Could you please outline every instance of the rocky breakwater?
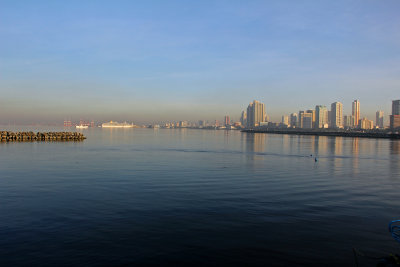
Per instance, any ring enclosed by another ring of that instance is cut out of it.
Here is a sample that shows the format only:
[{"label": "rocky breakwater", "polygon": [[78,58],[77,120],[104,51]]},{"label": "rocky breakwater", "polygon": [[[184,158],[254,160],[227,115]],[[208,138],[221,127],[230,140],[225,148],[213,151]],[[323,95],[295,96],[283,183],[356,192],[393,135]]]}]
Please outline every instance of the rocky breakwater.
[{"label": "rocky breakwater", "polygon": [[2,142],[19,141],[82,141],[87,138],[81,133],[75,132],[42,132],[44,133],[38,132],[37,133],[31,132],[20,132],[0,131],[0,139]]}]

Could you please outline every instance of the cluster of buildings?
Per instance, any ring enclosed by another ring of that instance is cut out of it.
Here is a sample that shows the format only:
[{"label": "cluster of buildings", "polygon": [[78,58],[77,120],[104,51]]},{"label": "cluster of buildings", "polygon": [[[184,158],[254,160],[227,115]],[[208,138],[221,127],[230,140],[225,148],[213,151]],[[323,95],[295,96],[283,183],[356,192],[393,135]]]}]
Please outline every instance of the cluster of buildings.
[{"label": "cluster of buildings", "polygon": [[[340,102],[331,103],[330,110],[325,105],[317,105],[314,110],[299,111],[299,113],[292,113],[287,120],[283,115],[283,123],[288,120],[287,126],[295,128],[295,127],[309,129],[317,128],[318,129],[328,128],[343,129],[374,129],[374,122],[366,118],[361,118],[360,111],[360,103],[357,99],[352,102],[352,115],[343,115],[343,104]],[[384,115],[383,111],[377,111],[376,127],[383,128]]]},{"label": "cluster of buildings", "polygon": [[[343,115],[343,104],[340,102],[331,103],[330,110],[325,105],[317,105],[314,109],[302,110],[297,113],[293,113],[289,115],[282,116],[282,120],[281,123],[275,123],[269,122],[268,116],[266,113],[265,104],[258,101],[254,101],[248,105],[247,110],[242,112],[240,121],[242,125],[249,129],[257,127],[277,127],[311,129],[322,129],[326,128],[337,129],[355,129],[368,130],[378,128],[384,129],[384,112],[380,110],[376,112],[376,118],[375,123],[371,120],[361,117],[360,108],[360,103],[357,99],[352,102],[352,111],[351,115]],[[390,115],[390,128],[395,129],[400,127],[400,100],[394,100],[392,103],[392,115]]]},{"label": "cluster of buildings", "polygon": [[152,128],[200,128],[221,129],[237,129],[242,127],[240,123],[241,122],[234,122],[230,119],[229,115],[225,116],[223,121],[216,120],[212,121],[200,120],[196,122],[187,121],[169,122],[168,122],[157,124],[150,125],[147,127]]}]

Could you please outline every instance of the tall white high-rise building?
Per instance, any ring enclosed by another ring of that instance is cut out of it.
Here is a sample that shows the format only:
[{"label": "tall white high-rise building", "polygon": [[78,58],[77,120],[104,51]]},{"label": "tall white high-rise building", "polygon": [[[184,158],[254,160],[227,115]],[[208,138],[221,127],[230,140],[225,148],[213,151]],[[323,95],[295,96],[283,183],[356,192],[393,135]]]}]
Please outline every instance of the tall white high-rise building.
[{"label": "tall white high-rise building", "polygon": [[384,112],[382,111],[377,111],[376,114],[376,126],[380,128],[384,128]]},{"label": "tall white high-rise building", "polygon": [[354,119],[354,123],[353,127],[358,127],[360,118],[360,102],[358,100],[354,100],[352,103],[352,115]]},{"label": "tall white high-rise building", "polygon": [[331,104],[331,127],[334,128],[343,128],[343,106],[341,102],[335,102]]},{"label": "tall white high-rise building", "polygon": [[262,103],[258,101],[254,100],[253,102],[248,105],[247,112],[247,128],[251,128],[259,126],[261,122],[265,122],[266,115],[265,104]]},{"label": "tall white high-rise building", "polygon": [[327,106],[317,105],[315,111],[315,128],[325,128],[325,127],[328,123],[328,111],[326,107]]}]

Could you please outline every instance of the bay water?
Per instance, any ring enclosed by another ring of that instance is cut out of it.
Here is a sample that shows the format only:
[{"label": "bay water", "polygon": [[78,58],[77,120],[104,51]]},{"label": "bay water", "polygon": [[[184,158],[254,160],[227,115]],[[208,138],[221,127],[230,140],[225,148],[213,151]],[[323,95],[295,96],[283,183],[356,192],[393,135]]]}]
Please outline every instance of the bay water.
[{"label": "bay water", "polygon": [[[400,245],[390,236],[387,225],[391,220],[400,219],[400,140],[392,140],[243,133],[238,131],[187,129],[108,129],[94,128],[81,131],[88,137],[84,142],[18,142],[0,143],[0,266],[138,266],[143,265],[202,266],[355,266],[353,247],[371,256],[381,256],[399,252]],[[365,266],[374,266],[374,260],[359,259]],[[31,127],[35,131],[64,129]],[[21,128],[8,127],[12,130],[28,130]]]}]

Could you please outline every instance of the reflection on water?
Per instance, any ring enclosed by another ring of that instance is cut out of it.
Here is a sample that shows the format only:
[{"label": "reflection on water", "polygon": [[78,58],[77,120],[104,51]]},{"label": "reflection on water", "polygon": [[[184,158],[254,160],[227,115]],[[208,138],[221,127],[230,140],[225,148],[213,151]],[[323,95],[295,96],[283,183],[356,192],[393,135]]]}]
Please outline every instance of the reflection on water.
[{"label": "reflection on water", "polygon": [[400,154],[400,140],[392,140],[390,143],[390,150],[391,154]]},{"label": "reflection on water", "polygon": [[359,158],[358,160],[359,154],[359,138],[352,138],[351,151],[353,156],[352,159],[353,159],[352,163],[353,171],[355,174],[358,173],[359,169]]},{"label": "reflection on water", "polygon": [[245,135],[246,141],[246,150],[249,152],[253,153],[255,157],[256,156],[258,152],[259,153],[265,152],[266,150],[265,143],[266,145],[266,140],[268,137],[267,135],[259,133],[256,133],[252,134],[247,134]]},{"label": "reflection on water", "polygon": [[245,144],[244,148],[250,160],[262,160],[265,155],[275,155],[278,147],[281,155],[288,155],[302,157],[317,157],[319,161],[329,161],[334,168],[330,169],[336,174],[340,174],[345,169],[350,170],[355,175],[362,172],[361,168],[367,169],[368,166],[360,166],[361,159],[374,159],[379,161],[388,160],[392,161],[391,169],[397,168],[398,164],[395,160],[391,159],[391,155],[396,155],[400,154],[400,140],[372,139],[335,137],[317,136],[279,135],[255,133],[250,133],[241,135],[241,145]]}]

